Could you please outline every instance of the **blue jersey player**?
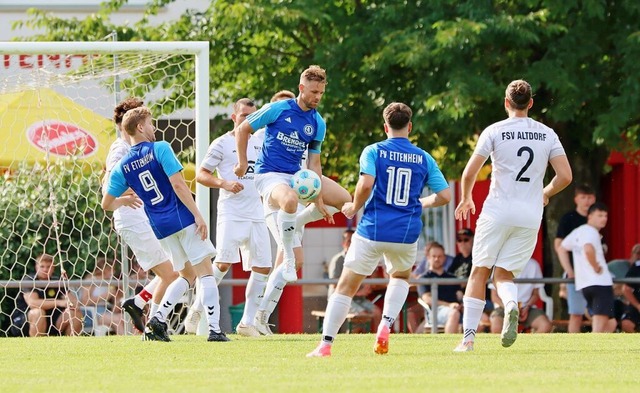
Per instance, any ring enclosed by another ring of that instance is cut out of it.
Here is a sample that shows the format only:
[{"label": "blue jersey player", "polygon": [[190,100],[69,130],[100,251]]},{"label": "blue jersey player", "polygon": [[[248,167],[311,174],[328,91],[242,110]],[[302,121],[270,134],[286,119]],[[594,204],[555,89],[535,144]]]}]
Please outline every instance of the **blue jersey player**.
[{"label": "blue jersey player", "polygon": [[[326,123],[316,109],[325,91],[326,83],[326,72],[318,66],[311,66],[301,74],[299,87],[300,93],[297,98],[274,102],[265,106],[251,115],[237,127],[236,134],[238,162],[234,171],[237,176],[244,176],[249,166],[246,153],[249,134],[261,128],[265,129],[263,146],[255,166],[255,177],[256,185],[265,205],[266,217],[277,211],[277,231],[273,237],[279,239],[284,253],[284,264],[273,272],[274,277],[280,277],[284,283],[294,281],[297,277],[293,247],[295,233],[303,223],[296,220],[298,197],[289,184],[291,176],[300,169],[302,156],[308,150],[308,168],[314,171],[322,178],[320,154],[326,130]],[[332,216],[349,198],[346,192],[328,192],[323,189],[314,201],[311,216],[306,222],[313,221],[323,217],[332,224]]]},{"label": "blue jersey player", "polygon": [[[149,109],[143,106],[128,111],[123,118],[122,127],[131,138],[132,144],[130,151],[112,170],[106,192],[103,197],[102,206],[105,210],[114,210],[121,206],[139,207],[141,199],[153,230],[162,247],[170,256],[175,270],[179,271],[180,277],[169,285],[158,309],[148,322],[145,331],[145,339],[164,341],[170,341],[167,331],[166,319],[168,314],[193,283],[198,276],[201,280],[203,291],[203,303],[207,311],[209,327],[209,341],[228,341],[227,337],[219,329],[219,298],[218,289],[213,275],[211,259],[217,252],[209,239],[207,226],[194,201],[181,173],[183,168],[167,142],[155,142],[155,130]],[[138,195],[123,195],[129,187]]]},{"label": "blue jersey player", "polygon": [[[374,352],[380,354],[387,354],[390,330],[408,295],[410,273],[417,255],[417,242],[422,226],[421,216],[423,208],[436,207],[449,203],[451,196],[449,186],[433,158],[428,153],[410,143],[408,136],[412,128],[411,117],[413,111],[404,103],[391,103],[384,109],[383,116],[387,140],[366,147],[360,157],[360,174],[353,201],[343,205],[342,212],[350,219],[364,206],[364,213],[345,258],[344,267],[334,294],[330,297],[325,316],[321,341],[317,348],[306,356],[313,357],[326,357],[331,355],[331,345],[349,311],[352,299],[365,277],[372,273],[383,256],[390,279],[385,296],[382,321],[378,327]],[[426,185],[435,193],[423,198],[419,198]]]}]

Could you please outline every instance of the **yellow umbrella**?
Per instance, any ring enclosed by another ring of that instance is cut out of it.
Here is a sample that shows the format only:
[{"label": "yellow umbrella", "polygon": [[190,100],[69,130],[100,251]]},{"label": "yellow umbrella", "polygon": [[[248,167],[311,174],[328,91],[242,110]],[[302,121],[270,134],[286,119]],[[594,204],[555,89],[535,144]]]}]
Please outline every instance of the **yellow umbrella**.
[{"label": "yellow umbrella", "polygon": [[21,162],[52,161],[75,156],[85,164],[104,163],[111,143],[115,137],[114,125],[112,121],[52,90],[46,88],[0,95],[0,167],[14,167]]}]

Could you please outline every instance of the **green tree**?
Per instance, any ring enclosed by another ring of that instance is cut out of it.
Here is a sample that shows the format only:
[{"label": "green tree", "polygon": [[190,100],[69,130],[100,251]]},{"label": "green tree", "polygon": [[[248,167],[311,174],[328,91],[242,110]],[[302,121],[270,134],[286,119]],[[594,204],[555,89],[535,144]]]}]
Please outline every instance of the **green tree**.
[{"label": "green tree", "polygon": [[[243,95],[265,100],[278,89],[296,89],[299,73],[310,64],[319,64],[328,70],[329,84],[320,109],[328,124],[328,137],[323,147],[325,172],[339,177],[343,185],[353,185],[357,177],[357,157],[364,146],[382,138],[381,109],[391,101],[404,101],[414,109],[414,141],[436,157],[448,178],[457,178],[470,155],[477,135],[490,123],[504,118],[502,103],[505,86],[513,79],[526,78],[535,89],[535,103],[530,115],[554,128],[561,138],[574,170],[574,179],[598,187],[610,150],[635,151],[640,145],[638,134],[640,94],[640,33],[640,4],[635,0],[497,0],[491,1],[461,0],[399,1],[336,0],[323,2],[308,0],[277,0],[213,1],[205,12],[188,11],[178,19],[158,25],[150,24],[150,17],[174,0],[154,0],[141,20],[130,26],[115,26],[109,20],[109,15],[124,4],[124,0],[108,2],[96,15],[80,20],[63,20],[45,12],[33,11],[24,25],[45,31],[34,40],[98,40],[115,30],[121,40],[203,40],[211,42],[211,101],[226,105]],[[571,192],[565,192],[546,209],[551,234],[557,218],[571,206]],[[178,73],[162,80],[166,85],[182,77]]]}]

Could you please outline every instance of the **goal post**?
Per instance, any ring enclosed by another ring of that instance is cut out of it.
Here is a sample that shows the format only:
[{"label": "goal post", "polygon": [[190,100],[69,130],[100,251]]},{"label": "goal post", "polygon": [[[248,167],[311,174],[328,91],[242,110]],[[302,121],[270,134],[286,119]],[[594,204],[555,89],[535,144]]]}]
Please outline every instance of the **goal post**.
[{"label": "goal post", "polygon": [[[210,100],[209,77],[209,42],[103,42],[0,42],[0,245],[0,336],[28,334],[30,326],[16,326],[28,319],[25,314],[20,321],[20,293],[33,286],[57,296],[63,296],[51,288],[60,287],[71,297],[77,295],[79,304],[83,307],[81,330],[89,335],[99,331],[96,326],[100,325],[120,334],[124,326],[117,301],[147,279],[129,265],[130,253],[123,248],[112,227],[111,214],[105,214],[100,207],[101,193],[100,184],[109,147],[117,136],[112,119],[114,104],[129,96],[139,97],[149,106],[157,122],[157,137],[170,143],[185,167],[185,175],[196,195],[196,203],[208,225],[210,213],[209,189],[194,182],[195,170],[204,158],[209,142]],[[42,254],[53,254],[56,267],[50,283],[40,277],[24,280],[25,275],[33,276],[37,257]],[[68,278],[61,279],[61,266]],[[87,318],[92,318],[92,326],[87,327]]]}]

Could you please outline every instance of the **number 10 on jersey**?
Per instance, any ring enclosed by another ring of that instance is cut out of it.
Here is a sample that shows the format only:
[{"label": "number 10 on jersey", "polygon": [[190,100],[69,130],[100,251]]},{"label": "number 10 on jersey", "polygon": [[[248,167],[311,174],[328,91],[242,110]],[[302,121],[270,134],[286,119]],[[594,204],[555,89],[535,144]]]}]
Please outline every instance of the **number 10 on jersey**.
[{"label": "number 10 on jersey", "polygon": [[407,206],[409,201],[410,190],[412,171],[408,168],[399,168],[391,166],[386,169],[388,176],[387,190],[386,197],[386,204],[393,204],[399,206]]}]

